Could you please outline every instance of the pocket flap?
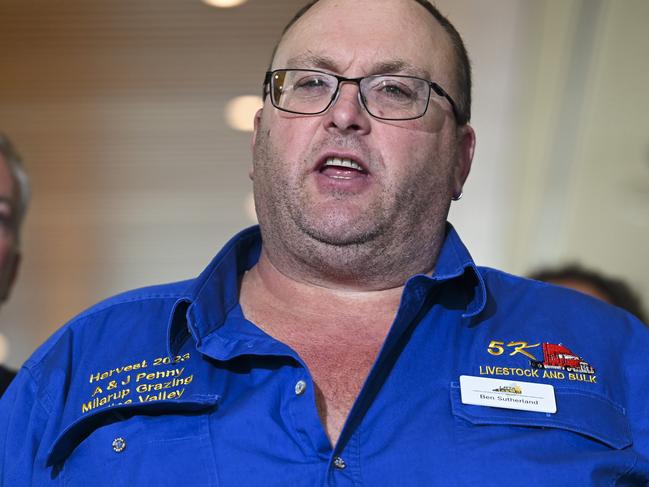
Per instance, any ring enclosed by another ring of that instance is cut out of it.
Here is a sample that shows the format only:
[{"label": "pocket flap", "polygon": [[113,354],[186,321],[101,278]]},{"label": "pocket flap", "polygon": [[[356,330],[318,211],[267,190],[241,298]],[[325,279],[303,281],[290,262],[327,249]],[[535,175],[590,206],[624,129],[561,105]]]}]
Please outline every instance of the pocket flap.
[{"label": "pocket flap", "polygon": [[607,398],[603,396],[573,389],[555,388],[555,393],[557,408],[557,413],[544,413],[464,404],[462,403],[459,383],[453,382],[450,389],[452,410],[454,415],[477,425],[509,425],[563,429],[587,436],[616,449],[622,449],[632,445],[631,431],[624,409]]},{"label": "pocket flap", "polygon": [[194,395],[185,400],[166,401],[155,401],[144,403],[123,404],[91,412],[78,418],[63,429],[51,446],[47,456],[47,465],[51,466],[60,463],[67,458],[77,445],[90,435],[94,430],[101,426],[113,423],[138,414],[151,415],[158,415],[166,413],[190,413],[205,410],[216,406],[221,396],[217,395]]}]

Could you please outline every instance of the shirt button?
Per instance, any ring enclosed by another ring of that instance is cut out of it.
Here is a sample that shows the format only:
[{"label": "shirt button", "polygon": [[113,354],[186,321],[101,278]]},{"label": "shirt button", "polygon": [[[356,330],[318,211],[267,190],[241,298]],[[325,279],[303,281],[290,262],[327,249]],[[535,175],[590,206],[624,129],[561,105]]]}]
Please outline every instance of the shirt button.
[{"label": "shirt button", "polygon": [[112,446],[113,450],[117,453],[120,453],[124,451],[126,447],[126,443],[124,439],[120,437],[113,439]]},{"label": "shirt button", "polygon": [[300,395],[303,394],[306,389],[306,382],[303,380],[299,380],[295,385],[295,393],[296,395]]},{"label": "shirt button", "polygon": [[346,464],[344,460],[340,457],[338,457],[338,456],[334,458],[333,463],[334,467],[340,470],[342,470],[346,468]]}]

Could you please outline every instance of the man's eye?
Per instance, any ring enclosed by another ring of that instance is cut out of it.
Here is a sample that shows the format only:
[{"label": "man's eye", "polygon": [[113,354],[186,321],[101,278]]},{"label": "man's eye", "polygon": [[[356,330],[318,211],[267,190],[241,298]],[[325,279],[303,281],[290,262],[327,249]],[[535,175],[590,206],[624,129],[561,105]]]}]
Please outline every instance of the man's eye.
[{"label": "man's eye", "polygon": [[297,90],[314,91],[322,89],[326,89],[328,86],[325,80],[321,78],[315,77],[310,77],[301,79],[295,82],[294,87]]},{"label": "man's eye", "polygon": [[401,99],[411,99],[414,93],[407,87],[405,85],[392,83],[393,84],[384,83],[381,87],[382,94],[391,97]]}]

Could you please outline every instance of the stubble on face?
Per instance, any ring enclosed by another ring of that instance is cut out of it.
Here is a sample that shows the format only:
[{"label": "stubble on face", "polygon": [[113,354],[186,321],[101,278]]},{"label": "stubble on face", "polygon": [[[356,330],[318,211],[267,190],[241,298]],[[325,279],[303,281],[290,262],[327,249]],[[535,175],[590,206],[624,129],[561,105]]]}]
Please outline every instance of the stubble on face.
[{"label": "stubble on face", "polygon": [[[434,160],[417,159],[409,162],[412,166],[399,168],[399,177],[385,178],[384,161],[355,136],[340,136],[316,143],[301,160],[289,161],[283,159],[266,130],[258,130],[254,154],[254,186],[255,202],[267,254],[278,269],[296,268],[298,273],[327,281],[354,283],[359,282],[379,288],[386,288],[395,283],[403,284],[404,276],[431,270],[439,247],[444,237],[444,224],[450,202],[448,195],[451,173],[442,162],[451,160],[452,154],[438,153],[431,156]],[[329,193],[327,205],[330,211],[322,211],[308,186],[309,169],[313,163],[311,155],[319,153],[320,149],[332,145],[363,153],[377,180],[371,199],[362,205],[357,205],[347,192]],[[287,165],[297,165],[300,170],[287,170]],[[438,203],[449,199],[447,206]]]},{"label": "stubble on face", "polygon": [[255,171],[260,177],[255,178],[257,193],[256,205],[264,213],[270,213],[274,215],[273,223],[283,227],[283,231],[291,231],[291,227],[320,243],[340,247],[359,245],[369,242],[379,234],[384,226],[385,217],[381,202],[387,196],[385,187],[377,200],[370,202],[364,213],[373,218],[358,218],[359,205],[354,203],[354,195],[345,190],[329,190],[326,204],[330,211],[326,211],[318,204],[317,197],[309,187],[307,179],[312,169],[316,155],[329,146],[365,154],[364,160],[371,169],[379,165],[378,158],[372,155],[358,138],[338,136],[327,142],[318,143],[295,161],[284,160],[267,135],[262,132],[258,137],[255,156]]}]

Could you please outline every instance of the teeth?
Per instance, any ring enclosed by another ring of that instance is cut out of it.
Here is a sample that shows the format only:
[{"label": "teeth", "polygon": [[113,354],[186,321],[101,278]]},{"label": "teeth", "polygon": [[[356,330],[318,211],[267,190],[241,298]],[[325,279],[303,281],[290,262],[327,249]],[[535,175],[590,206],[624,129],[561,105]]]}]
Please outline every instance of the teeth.
[{"label": "teeth", "polygon": [[345,158],[332,157],[328,158],[324,165],[325,167],[330,166],[346,167],[360,171],[364,171],[362,167],[351,159]]}]

